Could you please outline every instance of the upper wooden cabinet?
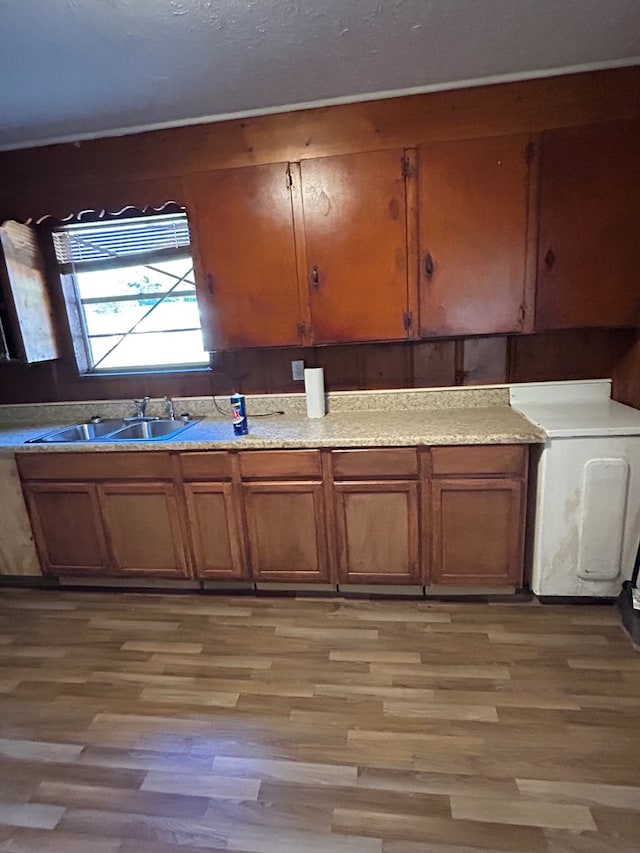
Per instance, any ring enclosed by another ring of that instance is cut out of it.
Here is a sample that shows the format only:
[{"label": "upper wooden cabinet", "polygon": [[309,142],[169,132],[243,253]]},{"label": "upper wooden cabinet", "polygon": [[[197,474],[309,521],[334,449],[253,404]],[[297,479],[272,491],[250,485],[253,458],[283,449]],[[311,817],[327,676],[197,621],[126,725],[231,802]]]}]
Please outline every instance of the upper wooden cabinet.
[{"label": "upper wooden cabinet", "polygon": [[553,130],[543,134],[539,206],[539,228],[536,326],[537,330],[602,326],[634,326],[640,324],[640,244],[637,233],[640,214],[640,122],[635,121]]},{"label": "upper wooden cabinet", "polygon": [[403,149],[304,160],[300,163],[306,262],[313,342],[317,344],[340,342],[402,339],[408,337],[408,283],[405,167]]},{"label": "upper wooden cabinet", "polygon": [[188,186],[191,212],[190,221],[194,250],[205,347],[209,351],[259,346],[300,345],[303,333],[297,272],[289,166],[285,162],[193,175]]},{"label": "upper wooden cabinet", "polygon": [[535,152],[528,135],[511,136],[430,143],[418,148],[418,177],[420,333],[424,336],[440,336],[520,332],[524,329],[527,301],[528,271],[527,262],[530,174]]},{"label": "upper wooden cabinet", "polygon": [[0,227],[0,362],[14,360],[30,363],[57,359],[60,354],[54,327],[50,302],[45,279],[44,265],[34,232],[31,228],[10,219]]}]

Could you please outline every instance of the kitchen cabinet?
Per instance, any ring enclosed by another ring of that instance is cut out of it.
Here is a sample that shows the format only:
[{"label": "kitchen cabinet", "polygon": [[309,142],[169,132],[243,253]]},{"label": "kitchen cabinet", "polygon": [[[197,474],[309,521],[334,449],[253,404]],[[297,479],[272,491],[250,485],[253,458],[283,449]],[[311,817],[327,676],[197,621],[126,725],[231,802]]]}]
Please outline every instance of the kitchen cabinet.
[{"label": "kitchen cabinet", "polygon": [[640,263],[640,245],[637,235],[637,224],[640,217],[640,121],[630,121],[552,130],[543,133],[540,170],[538,265],[536,307],[536,330],[607,326],[640,326],[640,288],[638,282]]},{"label": "kitchen cabinet", "polygon": [[336,451],[332,452],[338,567],[339,583],[421,584],[418,465],[416,450],[412,448],[374,449]]},{"label": "kitchen cabinet", "polygon": [[528,134],[430,143],[418,147],[419,286],[420,334],[425,337],[520,332],[525,328],[526,309],[531,281],[529,252],[531,219],[529,202],[535,149]]},{"label": "kitchen cabinet", "polygon": [[212,580],[235,580],[249,578],[241,527],[238,486],[232,482],[232,468],[231,455],[225,451],[184,453],[180,454],[180,469],[184,483],[188,528],[194,572],[197,577]]},{"label": "kitchen cabinet", "polygon": [[45,572],[58,575],[124,576],[185,578],[189,576],[185,554],[184,539],[179,518],[177,493],[172,477],[169,453],[116,453],[27,454],[18,456],[17,461],[32,522],[35,540]]},{"label": "kitchen cabinet", "polygon": [[522,584],[525,499],[528,453],[524,445],[342,449],[231,450],[182,452],[20,453],[17,460],[43,570],[49,574],[155,578],[196,578],[222,581],[243,580],[259,583],[305,583],[516,587]]},{"label": "kitchen cabinet", "polygon": [[108,573],[110,567],[96,487],[94,484],[81,482],[45,482],[27,482],[23,488],[43,573],[57,575],[80,575],[95,576]]},{"label": "kitchen cabinet", "polygon": [[432,452],[431,506],[432,548],[430,583],[455,586],[519,586],[522,582],[526,467],[527,456],[525,448],[518,446],[434,448]]},{"label": "kitchen cabinet", "polygon": [[205,347],[208,351],[253,347],[300,345],[303,341],[303,311],[300,303],[289,164],[276,163],[206,173],[193,176],[188,183],[189,217],[197,273],[196,277]]},{"label": "kitchen cabinet", "polygon": [[251,573],[254,581],[305,582],[328,582],[331,575],[327,537],[327,521],[320,453],[316,450],[250,451],[240,453],[239,458]]},{"label": "kitchen cabinet", "polygon": [[313,343],[318,344],[360,341],[402,340],[410,336],[407,245],[405,154],[404,148],[303,160],[300,165],[307,270]]},{"label": "kitchen cabinet", "polygon": [[176,492],[173,483],[151,482],[121,482],[117,481],[98,485],[98,494],[110,555],[111,571],[118,575],[184,578],[188,577],[183,537],[178,517]]},{"label": "kitchen cabinet", "polygon": [[405,152],[401,149],[304,160],[299,163],[275,163],[194,175],[187,183],[192,235],[205,346],[208,350],[405,339],[410,335],[410,303],[408,289]]},{"label": "kitchen cabinet", "polygon": [[18,361],[30,363],[57,359],[60,355],[46,282],[43,262],[33,229],[10,219],[0,227],[0,361]]}]

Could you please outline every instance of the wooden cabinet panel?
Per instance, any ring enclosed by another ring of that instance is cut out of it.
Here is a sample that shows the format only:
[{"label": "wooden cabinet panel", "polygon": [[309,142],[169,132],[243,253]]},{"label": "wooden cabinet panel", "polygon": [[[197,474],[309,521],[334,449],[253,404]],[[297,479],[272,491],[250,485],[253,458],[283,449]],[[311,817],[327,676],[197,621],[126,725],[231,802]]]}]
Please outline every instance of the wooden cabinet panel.
[{"label": "wooden cabinet panel", "polygon": [[24,490],[43,572],[58,575],[91,575],[106,574],[108,570],[108,560],[95,485],[82,483],[42,483],[25,484]]},{"label": "wooden cabinet panel", "polygon": [[420,281],[420,328],[422,336],[437,335],[485,334],[522,331],[522,308],[525,302],[529,186],[528,135],[511,136],[432,143],[419,147],[418,207],[419,213]]},{"label": "wooden cabinet panel", "polygon": [[394,477],[404,478],[417,476],[417,452],[415,448],[393,448],[377,449],[372,448],[355,450],[341,450],[333,451],[331,455],[335,479],[350,479]]},{"label": "wooden cabinet panel", "polygon": [[112,479],[172,479],[171,459],[169,453],[156,451],[148,452],[108,452],[46,453],[17,454],[16,460],[21,477],[29,480],[50,479],[71,480]]},{"label": "wooden cabinet panel", "polygon": [[434,476],[446,475],[509,474],[524,474],[526,469],[527,453],[526,445],[479,445],[477,446],[463,446],[435,447],[431,449],[432,471]]},{"label": "wooden cabinet panel", "polygon": [[40,362],[57,359],[61,354],[56,335],[47,285],[44,263],[34,230],[29,226],[9,219],[0,226],[0,361],[16,359],[26,363]]},{"label": "wooden cabinet panel", "polygon": [[509,478],[495,479],[453,479],[433,480],[431,485],[433,536],[431,582],[450,585],[480,586],[519,585],[522,581],[522,538],[524,485],[521,480]]},{"label": "wooden cabinet panel", "polygon": [[255,581],[326,582],[330,579],[323,487],[321,483],[291,482],[243,484],[252,576]]},{"label": "wooden cabinet panel", "polygon": [[407,267],[406,193],[402,167],[403,149],[305,160],[300,163],[301,168],[307,267],[313,341],[319,343],[402,339],[407,337],[403,314],[408,310]]},{"label": "wooden cabinet panel", "polygon": [[180,453],[180,465],[183,478],[190,481],[227,480],[231,479],[231,458],[229,453],[224,450]]},{"label": "wooden cabinet panel", "polygon": [[188,576],[183,539],[178,518],[178,508],[173,484],[159,483],[111,483],[97,486],[109,549],[116,574],[183,578]]},{"label": "wooden cabinet panel", "polygon": [[190,182],[193,215],[190,219],[197,266],[197,284],[206,350],[269,346],[299,345],[302,340],[300,307],[291,197],[287,163],[275,163],[194,175]]},{"label": "wooden cabinet panel", "polygon": [[196,576],[217,579],[238,579],[248,576],[243,563],[240,533],[231,485],[227,483],[193,483],[185,486],[190,534],[195,564]]},{"label": "wooden cabinet panel", "polygon": [[418,483],[385,481],[375,482],[341,483],[335,485],[339,576],[341,582],[402,584],[407,583],[420,583],[419,552],[419,516]]},{"label": "wooden cabinet panel", "polygon": [[239,454],[240,469],[243,479],[258,479],[287,478],[315,479],[321,477],[321,465],[320,454],[318,450],[269,450],[265,451],[246,451]]},{"label": "wooden cabinet panel", "polygon": [[632,326],[640,324],[640,288],[638,278],[640,266],[640,243],[637,232],[640,210],[640,122],[634,121],[548,131],[543,136],[539,204],[538,272],[536,306],[536,329],[541,330],[580,327],[613,326]]}]

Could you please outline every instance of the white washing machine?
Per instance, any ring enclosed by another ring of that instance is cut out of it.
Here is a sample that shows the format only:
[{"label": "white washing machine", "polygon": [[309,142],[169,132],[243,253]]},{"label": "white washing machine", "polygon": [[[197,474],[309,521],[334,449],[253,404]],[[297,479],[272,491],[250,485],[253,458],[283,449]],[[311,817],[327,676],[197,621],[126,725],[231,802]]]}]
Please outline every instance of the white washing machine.
[{"label": "white washing machine", "polygon": [[640,410],[611,401],[611,380],[591,380],[579,382],[532,383],[510,386],[511,406],[544,430],[548,437],[542,448],[536,473],[531,472],[530,521],[533,525],[533,538],[529,552],[531,590],[539,596],[575,596],[606,597],[618,595],[623,580],[630,577],[640,534]]}]

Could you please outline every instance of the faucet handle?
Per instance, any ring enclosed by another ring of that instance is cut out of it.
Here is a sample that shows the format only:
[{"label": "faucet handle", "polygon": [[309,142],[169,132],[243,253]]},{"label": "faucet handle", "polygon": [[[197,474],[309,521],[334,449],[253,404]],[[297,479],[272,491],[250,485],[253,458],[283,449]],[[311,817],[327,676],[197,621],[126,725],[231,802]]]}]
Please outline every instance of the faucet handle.
[{"label": "faucet handle", "polygon": [[165,396],[164,399],[166,410],[167,417],[171,420],[175,420],[175,416],[174,405],[172,398],[168,396]]},{"label": "faucet handle", "polygon": [[133,400],[136,410],[136,417],[144,417],[145,415],[147,406],[150,400],[150,396],[145,396],[141,399],[135,399]]}]

